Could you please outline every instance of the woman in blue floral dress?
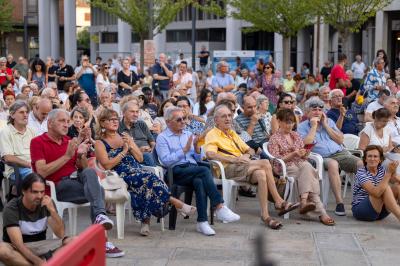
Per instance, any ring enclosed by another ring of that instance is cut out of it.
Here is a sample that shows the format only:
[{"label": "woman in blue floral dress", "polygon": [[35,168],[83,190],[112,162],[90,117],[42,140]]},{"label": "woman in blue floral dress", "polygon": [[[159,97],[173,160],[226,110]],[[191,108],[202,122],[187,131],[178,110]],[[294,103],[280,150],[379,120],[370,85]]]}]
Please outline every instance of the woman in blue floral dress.
[{"label": "woman in blue floral dress", "polygon": [[186,215],[193,215],[197,208],[185,204],[179,200],[170,196],[169,190],[166,184],[154,174],[143,169],[139,162],[143,162],[143,156],[140,150],[133,140],[128,134],[124,135],[119,135],[117,131],[119,126],[119,122],[118,113],[110,109],[105,109],[100,114],[98,118],[98,136],[99,140],[96,141],[95,147],[96,157],[101,166],[108,170],[110,169],[116,171],[119,175],[128,184],[128,188],[131,198],[131,203],[133,215],[136,219],[140,220],[142,224],[140,233],[145,236],[149,235],[149,229],[150,219],[152,215],[160,217],[165,210],[169,203],[175,206],[178,211]]}]

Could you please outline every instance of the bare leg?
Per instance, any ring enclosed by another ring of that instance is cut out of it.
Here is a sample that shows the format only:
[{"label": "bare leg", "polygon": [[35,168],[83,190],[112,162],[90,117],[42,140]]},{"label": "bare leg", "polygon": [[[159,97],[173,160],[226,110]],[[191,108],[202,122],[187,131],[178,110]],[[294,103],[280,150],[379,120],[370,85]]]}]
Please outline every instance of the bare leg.
[{"label": "bare leg", "polygon": [[277,190],[274,177],[272,172],[272,168],[270,162],[267,160],[258,160],[260,161],[255,161],[264,171],[267,178],[267,181],[269,192],[274,200],[275,204],[275,205],[280,207],[284,201],[279,194]]},{"label": "bare leg", "polygon": [[0,261],[4,263],[6,264],[4,265],[14,265],[19,266],[32,265],[29,261],[18,252],[12,248],[10,244],[6,243],[0,243]]},{"label": "bare leg", "polygon": [[341,194],[341,179],[339,173],[339,167],[337,161],[333,159],[329,159],[328,166],[328,174],[330,182],[330,184],[336,200],[336,203],[343,203],[343,200]]},{"label": "bare leg", "polygon": [[261,211],[261,215],[263,219],[265,219],[269,217],[268,206],[268,187],[265,174],[263,170],[255,170],[252,174],[251,178],[251,182],[254,183],[258,183],[258,195]]},{"label": "bare leg", "polygon": [[400,207],[397,202],[392,190],[390,186],[387,186],[384,192],[380,198],[377,198],[370,195],[369,198],[374,209],[379,214],[382,210],[383,205],[385,205],[385,208],[396,216],[396,217],[400,222]]}]

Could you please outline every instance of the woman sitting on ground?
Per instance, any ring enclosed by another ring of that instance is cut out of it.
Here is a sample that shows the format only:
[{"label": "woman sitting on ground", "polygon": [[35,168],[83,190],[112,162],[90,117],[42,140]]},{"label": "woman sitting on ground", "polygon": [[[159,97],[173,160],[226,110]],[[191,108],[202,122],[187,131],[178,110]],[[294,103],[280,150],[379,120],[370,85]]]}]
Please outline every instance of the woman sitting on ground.
[{"label": "woman sitting on ground", "polygon": [[335,223],[333,219],[327,214],[321,201],[320,200],[320,191],[318,174],[311,164],[306,160],[310,151],[304,148],[304,143],[301,137],[297,132],[293,131],[293,128],[296,122],[296,118],[294,112],[289,109],[280,109],[276,115],[279,126],[279,130],[270,137],[268,147],[269,152],[274,156],[281,159],[285,162],[288,175],[296,178],[297,183],[300,196],[300,214],[304,214],[313,211],[318,215],[321,222],[325,225],[334,225]]},{"label": "woman sitting on ground", "polygon": [[114,170],[128,184],[128,188],[131,198],[131,205],[134,217],[141,222],[141,229],[140,233],[145,236],[149,235],[149,227],[151,215],[159,217],[163,217],[166,213],[168,203],[174,205],[178,211],[186,215],[193,215],[196,210],[196,208],[183,203],[178,199],[171,197],[167,186],[162,180],[152,173],[145,171],[139,163],[143,161],[143,154],[133,140],[128,134],[121,135],[117,134],[120,120],[116,111],[109,109],[104,109],[98,117],[97,137],[99,138],[95,144],[96,160],[107,170]]},{"label": "woman sitting on ground", "polygon": [[392,212],[400,222],[400,207],[398,203],[400,192],[399,178],[396,174],[396,169],[399,163],[398,161],[393,161],[389,163],[386,171],[381,164],[384,159],[383,155],[383,151],[381,147],[376,145],[370,145],[365,148],[363,160],[365,166],[358,170],[355,176],[353,190],[352,212],[354,217],[358,220],[367,221],[372,221],[381,220],[388,216]]},{"label": "woman sitting on ground", "polygon": [[387,125],[390,119],[391,119],[391,115],[388,109],[384,108],[380,108],[372,113],[372,116],[374,120],[373,122],[367,122],[365,127],[360,133],[360,140],[359,144],[358,149],[363,150],[369,145],[377,145],[382,147],[384,153],[390,152],[393,148],[390,129]]}]

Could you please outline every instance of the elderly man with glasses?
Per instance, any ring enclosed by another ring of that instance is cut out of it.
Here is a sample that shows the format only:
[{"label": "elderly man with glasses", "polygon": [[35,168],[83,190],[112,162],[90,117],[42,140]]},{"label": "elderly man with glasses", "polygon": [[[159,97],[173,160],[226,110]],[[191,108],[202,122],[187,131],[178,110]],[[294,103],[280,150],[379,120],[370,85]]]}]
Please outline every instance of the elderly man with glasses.
[{"label": "elderly man with glasses", "polygon": [[234,213],[223,204],[223,200],[214,183],[212,174],[209,167],[200,165],[198,162],[201,158],[198,145],[198,137],[185,130],[185,115],[182,109],[178,107],[171,107],[166,110],[164,117],[168,127],[158,137],[156,143],[156,150],[159,158],[162,164],[168,167],[172,167],[174,182],[179,185],[189,186],[193,186],[196,194],[196,204],[198,213],[197,224],[197,231],[205,235],[215,235],[215,231],[210,226],[207,219],[207,196],[210,200],[211,207],[215,207],[217,219],[226,222],[233,222],[239,220],[240,216]]},{"label": "elderly man with glasses", "polygon": [[233,90],[234,90],[235,86],[233,77],[229,74],[229,66],[227,62],[223,61],[222,61],[218,63],[217,68],[217,72],[215,76],[213,78],[212,83],[213,93],[216,98],[217,93],[225,92],[229,92]]},{"label": "elderly man with glasses", "polygon": [[363,166],[362,161],[357,157],[350,154],[350,152],[346,151],[343,146],[343,134],[337,127],[335,123],[323,112],[324,102],[317,97],[313,97],[305,102],[305,106],[307,119],[298,125],[298,129],[297,130],[303,139],[305,145],[311,144],[315,146],[310,150],[321,155],[324,161],[324,167],[328,170],[329,180],[336,199],[336,206],[335,215],[343,216],[346,214],[341,193],[341,178],[339,174],[339,168],[347,172],[356,173],[359,167]]}]

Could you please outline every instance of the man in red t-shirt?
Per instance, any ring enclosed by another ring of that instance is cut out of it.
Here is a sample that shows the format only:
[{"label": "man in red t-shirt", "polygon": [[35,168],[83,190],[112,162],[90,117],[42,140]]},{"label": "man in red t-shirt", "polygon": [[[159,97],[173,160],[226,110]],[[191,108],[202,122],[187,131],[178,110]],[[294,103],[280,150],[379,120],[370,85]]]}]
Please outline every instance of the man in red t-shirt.
[{"label": "man in red t-shirt", "polygon": [[346,94],[346,89],[350,87],[351,87],[351,83],[346,74],[345,65],[347,62],[347,56],[344,54],[339,54],[338,58],[338,62],[332,69],[330,75],[330,79],[329,86],[331,90],[335,89],[337,88],[342,90],[345,96]]},{"label": "man in red t-shirt", "polygon": [[7,65],[7,60],[5,57],[1,57],[0,60],[0,85],[7,85],[5,84],[9,82],[13,83],[12,69],[8,68],[7,69],[6,63]]},{"label": "man in red t-shirt", "polygon": [[[102,224],[106,230],[111,230],[113,223],[106,215],[104,196],[104,192],[98,180],[96,173],[93,169],[88,167],[86,155],[89,147],[86,140],[81,137],[70,139],[67,135],[69,124],[69,115],[64,109],[54,109],[48,115],[48,132],[32,139],[30,146],[32,167],[33,171],[39,174],[46,179],[54,182],[56,186],[57,200],[78,203],[90,202],[91,210],[91,219],[94,224]],[[106,248],[106,252],[107,256],[119,257],[125,254],[107,241]]]}]

